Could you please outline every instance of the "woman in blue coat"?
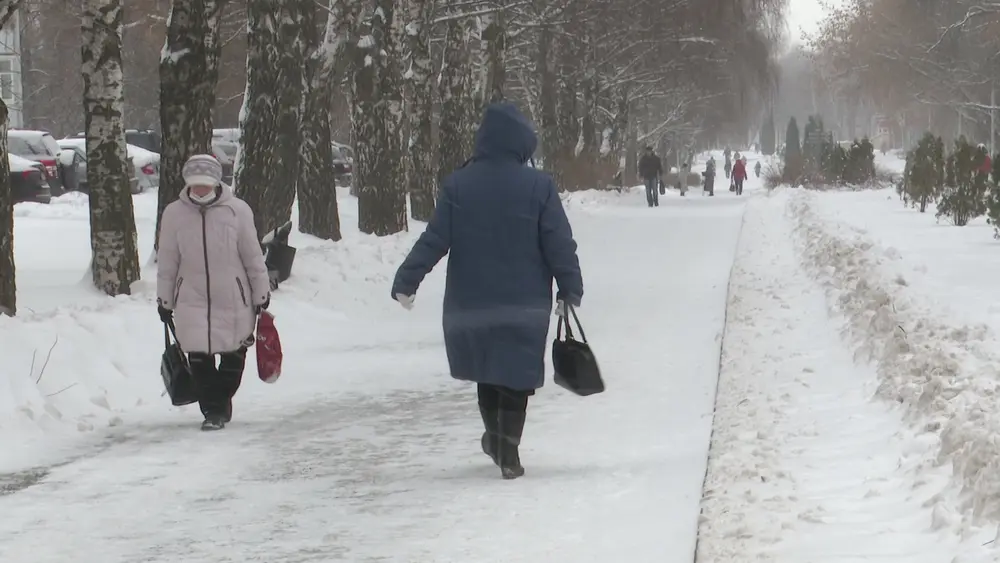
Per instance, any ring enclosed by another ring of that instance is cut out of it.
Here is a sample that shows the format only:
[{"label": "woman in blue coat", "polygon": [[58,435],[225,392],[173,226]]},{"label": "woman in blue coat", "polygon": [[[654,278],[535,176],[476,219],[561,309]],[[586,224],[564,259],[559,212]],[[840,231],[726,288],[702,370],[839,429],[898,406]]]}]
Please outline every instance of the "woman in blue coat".
[{"label": "woman in blue coat", "polygon": [[582,277],[571,227],[551,177],[527,165],[537,146],[537,138],[530,123],[512,103],[499,103],[488,105],[477,134],[473,159],[443,181],[435,213],[395,276],[391,296],[409,310],[422,279],[448,253],[443,325],[446,349],[452,377],[478,383],[478,401],[485,429],[481,448],[500,467],[503,478],[512,479],[525,474],[518,453],[529,396],[544,384],[544,362],[552,305],[553,279],[558,286],[557,311],[566,305],[579,306],[583,293]]}]

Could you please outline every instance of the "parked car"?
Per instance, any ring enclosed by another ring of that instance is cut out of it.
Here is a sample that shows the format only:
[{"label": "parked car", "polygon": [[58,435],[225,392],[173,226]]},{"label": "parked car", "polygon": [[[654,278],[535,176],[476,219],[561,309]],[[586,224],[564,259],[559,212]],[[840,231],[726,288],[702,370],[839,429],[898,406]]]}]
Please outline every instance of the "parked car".
[{"label": "parked car", "polygon": [[161,137],[159,133],[155,131],[146,129],[126,129],[125,133],[126,143],[139,147],[158,154],[161,152]]},{"label": "parked car", "polygon": [[20,157],[13,154],[8,154],[9,172],[12,199],[13,203],[28,202],[34,202],[46,204],[50,203],[52,198],[51,190],[47,180],[48,176],[44,166],[39,162]]},{"label": "parked car", "polygon": [[334,142],[333,145],[334,170],[335,182],[337,186],[342,187],[351,186],[353,181],[353,151],[351,147]]},{"label": "parked car", "polygon": [[50,133],[44,131],[13,129],[8,131],[8,153],[40,163],[44,168],[52,196],[57,197],[66,191],[78,189],[78,185],[74,184],[64,185],[64,178],[72,181],[74,178],[65,178],[66,174],[62,169],[60,158],[61,149]]},{"label": "parked car", "polygon": [[[158,155],[137,147],[126,145],[127,151],[127,164],[126,169],[129,180],[129,189],[132,194],[137,194],[152,187],[157,187],[159,182]],[[75,137],[60,140],[56,143],[65,151],[73,151],[75,160],[73,166],[77,175],[81,179],[78,189],[82,192],[89,193],[89,187],[87,181],[87,165],[86,142],[84,138]],[[155,154],[156,169],[147,165],[150,159],[146,155]],[[155,180],[145,178],[147,170],[151,176],[155,174]]]},{"label": "parked car", "polygon": [[234,178],[235,156],[235,150],[233,153],[233,157],[230,156],[221,144],[213,141],[212,147],[213,154],[223,167],[223,182],[229,185],[232,185]]},{"label": "parked car", "polygon": [[160,174],[160,154],[128,143],[127,147],[128,155],[132,162],[134,171],[139,183],[140,191],[155,189],[159,188]]},{"label": "parked car", "polygon": [[85,193],[89,193],[89,189],[87,175],[87,158],[84,139],[63,139],[56,142],[63,151],[73,151],[73,166],[77,181],[77,190]]}]

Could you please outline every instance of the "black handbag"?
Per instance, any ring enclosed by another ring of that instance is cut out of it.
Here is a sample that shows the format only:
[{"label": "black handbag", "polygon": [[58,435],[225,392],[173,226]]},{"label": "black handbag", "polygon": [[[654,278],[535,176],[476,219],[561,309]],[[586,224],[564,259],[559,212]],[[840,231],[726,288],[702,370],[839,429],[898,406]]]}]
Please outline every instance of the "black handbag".
[{"label": "black handbag", "polygon": [[[552,361],[555,373],[554,380],[556,384],[580,396],[587,396],[603,392],[605,387],[596,358],[588,344],[580,322],[573,307],[567,305],[567,313],[560,318],[557,327],[557,335],[552,348]],[[573,319],[580,334],[581,341],[574,338],[569,316]]]},{"label": "black handbag", "polygon": [[658,187],[660,196],[661,195],[665,195],[666,191],[665,185],[662,179],[658,179],[659,189]]},{"label": "black handbag", "polygon": [[199,398],[193,375],[187,358],[177,341],[174,323],[171,321],[164,324],[165,338],[165,348],[161,361],[161,374],[166,390],[174,406],[182,406],[197,402]]}]

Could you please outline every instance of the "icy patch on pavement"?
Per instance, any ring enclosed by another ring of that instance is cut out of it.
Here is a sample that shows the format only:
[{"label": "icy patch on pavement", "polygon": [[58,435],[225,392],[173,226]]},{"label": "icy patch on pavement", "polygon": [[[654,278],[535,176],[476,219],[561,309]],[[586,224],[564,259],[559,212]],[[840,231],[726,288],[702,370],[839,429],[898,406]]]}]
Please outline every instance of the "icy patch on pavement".
[{"label": "icy patch on pavement", "polygon": [[934,467],[935,445],[930,432],[906,427],[891,404],[869,400],[878,380],[872,368],[857,364],[838,332],[840,318],[830,316],[822,288],[804,272],[792,241],[792,226],[785,216],[787,197],[776,193],[775,197],[754,199],[748,206],[732,278],[709,466],[703,499],[697,555],[699,563],[897,560],[909,563],[971,562],[991,560],[982,545],[993,538],[993,529],[976,529],[956,509],[957,498],[946,467]]},{"label": "icy patch on pavement", "polygon": [[834,309],[848,318],[842,336],[853,345],[856,362],[870,362],[876,369],[880,382],[875,394],[904,406],[908,422],[937,450],[936,458],[925,465],[951,466],[962,487],[962,516],[978,523],[982,518],[997,519],[1000,515],[1000,391],[996,365],[1000,365],[995,337],[986,326],[950,326],[940,321],[917,300],[904,293],[905,280],[886,277],[881,264],[895,258],[893,251],[881,248],[856,229],[837,223],[825,222],[812,210],[813,194],[798,192],[787,196],[804,265],[813,277],[825,287]]}]

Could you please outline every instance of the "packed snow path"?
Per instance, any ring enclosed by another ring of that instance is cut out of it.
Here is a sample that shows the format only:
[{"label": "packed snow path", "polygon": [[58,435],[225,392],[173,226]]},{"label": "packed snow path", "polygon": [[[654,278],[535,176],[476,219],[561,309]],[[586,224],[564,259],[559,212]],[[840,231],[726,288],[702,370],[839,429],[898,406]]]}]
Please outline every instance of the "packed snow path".
[{"label": "packed snow path", "polygon": [[[439,323],[443,264],[425,283],[411,314],[388,302],[349,318],[354,330],[330,334],[329,327],[346,325],[342,315],[316,304],[327,280],[304,272],[273,299],[288,358],[282,381],[266,387],[248,373],[236,402],[234,422],[222,432],[201,433],[195,409],[125,425],[106,448],[53,469],[37,483],[0,499],[0,561],[209,562],[391,561],[395,562],[690,561],[694,550],[702,482],[706,464],[728,279],[740,228],[743,202],[733,197],[662,197],[660,208],[647,209],[641,191],[622,196],[581,194],[567,203],[580,246],[587,292],[580,315],[610,387],[604,395],[579,399],[549,383],[531,402],[522,450],[527,476],[507,483],[479,449],[481,427],[473,387],[448,378]],[[388,299],[388,280],[373,278],[374,291]],[[315,256],[302,252],[302,269]]]}]

